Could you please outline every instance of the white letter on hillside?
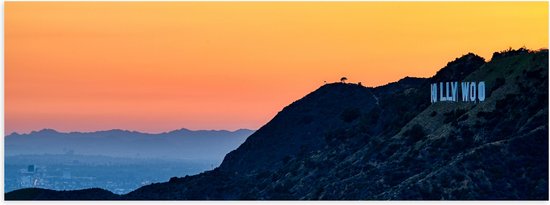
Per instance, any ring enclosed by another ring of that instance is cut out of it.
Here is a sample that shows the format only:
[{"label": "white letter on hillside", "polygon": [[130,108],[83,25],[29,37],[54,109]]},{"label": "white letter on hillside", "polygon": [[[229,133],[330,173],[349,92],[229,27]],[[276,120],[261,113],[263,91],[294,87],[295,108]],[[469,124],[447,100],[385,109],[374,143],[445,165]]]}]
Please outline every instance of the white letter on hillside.
[{"label": "white letter on hillside", "polygon": [[448,101],[452,101],[452,98],[451,93],[449,89],[450,89],[449,86],[450,82],[447,82],[445,83],[446,87],[446,100]]},{"label": "white letter on hillside", "polygon": [[476,84],[475,82],[471,82],[470,85],[470,101],[475,102],[476,100]]},{"label": "white letter on hillside", "polygon": [[479,81],[478,88],[478,98],[480,102],[483,102],[485,99],[485,83],[486,82],[482,81],[480,83]]},{"label": "white letter on hillside", "polygon": [[443,94],[443,82],[438,83],[440,84],[440,101],[445,101],[446,99]]},{"label": "white letter on hillside", "polygon": [[469,95],[469,84],[471,83],[467,82],[463,82],[461,83],[462,91],[462,101],[467,102],[469,98],[468,99]]},{"label": "white letter on hillside", "polygon": [[437,102],[437,83],[433,83],[432,85],[431,83],[431,103],[433,103]]},{"label": "white letter on hillside", "polygon": [[454,81],[456,82],[452,82],[451,84],[452,90],[451,88],[452,92],[452,101],[455,101],[456,102],[458,98],[457,99],[457,94],[458,82]]}]

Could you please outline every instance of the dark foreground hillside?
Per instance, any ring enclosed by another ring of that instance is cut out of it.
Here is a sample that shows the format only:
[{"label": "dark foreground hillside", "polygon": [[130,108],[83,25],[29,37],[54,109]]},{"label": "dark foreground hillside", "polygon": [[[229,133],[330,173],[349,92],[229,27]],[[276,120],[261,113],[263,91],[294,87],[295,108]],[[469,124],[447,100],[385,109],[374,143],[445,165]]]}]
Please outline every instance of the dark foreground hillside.
[{"label": "dark foreground hillside", "polygon": [[[374,88],[367,88],[353,84],[333,83],[324,86],[286,107],[269,122],[253,134],[237,149],[227,155],[220,167],[195,176],[175,177],[168,182],[145,186],[125,195],[116,195],[96,190],[58,192],[39,189],[25,189],[6,193],[6,199],[128,199],[132,200],[151,199],[156,200],[199,199],[396,199],[526,199],[548,200],[548,50],[534,52],[521,49],[498,53],[488,62],[473,54],[467,54],[450,63],[431,78],[405,78],[397,82]],[[482,103],[448,102],[430,103],[430,83],[443,81],[486,81],[487,99]]]}]

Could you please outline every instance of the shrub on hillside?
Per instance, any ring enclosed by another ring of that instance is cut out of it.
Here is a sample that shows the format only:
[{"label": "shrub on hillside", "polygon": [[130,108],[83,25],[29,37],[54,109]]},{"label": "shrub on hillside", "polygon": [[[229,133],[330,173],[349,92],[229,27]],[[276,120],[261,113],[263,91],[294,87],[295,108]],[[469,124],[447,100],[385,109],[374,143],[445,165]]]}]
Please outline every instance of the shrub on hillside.
[{"label": "shrub on hillside", "polygon": [[349,108],[345,110],[341,113],[341,118],[344,122],[348,123],[353,121],[357,119],[361,114],[359,109],[357,108]]},{"label": "shrub on hillside", "polygon": [[418,141],[424,138],[426,134],[422,126],[416,124],[402,134],[406,137],[408,145],[409,144],[415,143]]}]

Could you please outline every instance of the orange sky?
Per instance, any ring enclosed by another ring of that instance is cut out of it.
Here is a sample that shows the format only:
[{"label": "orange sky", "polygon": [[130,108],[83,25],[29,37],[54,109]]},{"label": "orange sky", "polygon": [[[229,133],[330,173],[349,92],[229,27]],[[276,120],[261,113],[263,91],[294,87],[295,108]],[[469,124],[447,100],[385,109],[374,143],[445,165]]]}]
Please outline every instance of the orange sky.
[{"label": "orange sky", "polygon": [[364,85],[375,86],[398,80],[405,76],[429,77],[451,60],[468,52],[474,52],[488,59],[494,51],[525,46],[532,49],[548,48],[548,2],[525,3],[435,2],[414,3],[392,2],[195,2],[58,2],[54,3],[34,2],[5,2],[5,133],[51,128],[63,131],[91,131],[117,128],[149,132],[163,132],[184,127],[192,129],[218,129],[259,128],[285,106],[321,86],[324,81],[335,81],[344,75],[352,82],[361,81]]}]

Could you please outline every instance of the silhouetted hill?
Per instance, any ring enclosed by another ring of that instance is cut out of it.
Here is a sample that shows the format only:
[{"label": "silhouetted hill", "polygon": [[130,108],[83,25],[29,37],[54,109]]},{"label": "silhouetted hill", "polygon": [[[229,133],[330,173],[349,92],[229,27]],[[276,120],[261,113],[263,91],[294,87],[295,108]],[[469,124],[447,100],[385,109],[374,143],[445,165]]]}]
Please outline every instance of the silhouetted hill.
[{"label": "silhouetted hill", "polygon": [[[353,121],[363,112],[367,112],[376,106],[376,100],[371,92],[362,86],[338,83],[325,85],[312,93],[286,107],[269,122],[255,133],[237,149],[227,154],[219,170],[230,172],[239,172],[248,174],[261,171],[277,169],[283,165],[283,159],[289,158],[300,153],[305,153],[323,148],[326,144],[324,135],[334,129],[348,129],[354,125]],[[330,109],[319,109],[321,108],[332,108]]]},{"label": "silhouetted hill", "polygon": [[87,189],[71,191],[55,191],[46,189],[36,188],[27,188],[13,191],[6,195],[5,199],[8,200],[32,199],[49,200],[112,200],[119,199],[120,196],[108,191],[102,189],[96,188]]},{"label": "silhouetted hill", "polygon": [[194,131],[183,129],[157,134],[150,134],[116,129],[112,130],[92,132],[74,132],[66,133],[58,132],[52,129],[45,129],[38,131],[34,131],[28,134],[20,134],[14,133],[5,137],[5,156],[25,155],[58,154],[100,155],[114,157],[147,158],[177,159],[208,160],[219,161],[226,154],[230,151],[236,149],[254,131],[243,129],[237,130],[233,132],[222,130],[202,130]]},{"label": "silhouetted hill", "polygon": [[[431,78],[405,78],[397,82],[374,88],[368,88],[353,84],[333,83],[324,86],[286,107],[269,122],[252,135],[237,149],[227,154],[220,167],[195,176],[175,177],[168,182],[148,185],[122,196],[115,196],[119,199],[340,199],[530,199],[548,200],[548,50],[525,52],[505,51],[489,62],[473,54],[467,54],[450,63]],[[430,103],[430,82],[453,81],[486,81],[487,98],[482,103],[450,102]],[[6,194],[6,199],[42,199],[38,194],[24,195],[16,191]],[[78,192],[58,192],[56,196],[62,198],[78,198]]]},{"label": "silhouetted hill", "polygon": [[463,80],[467,76],[476,70],[480,67],[485,64],[485,60],[483,58],[472,53],[469,53],[465,55],[450,62],[443,68],[437,72],[434,76],[430,78],[430,82],[440,82],[444,81],[446,82]]}]

